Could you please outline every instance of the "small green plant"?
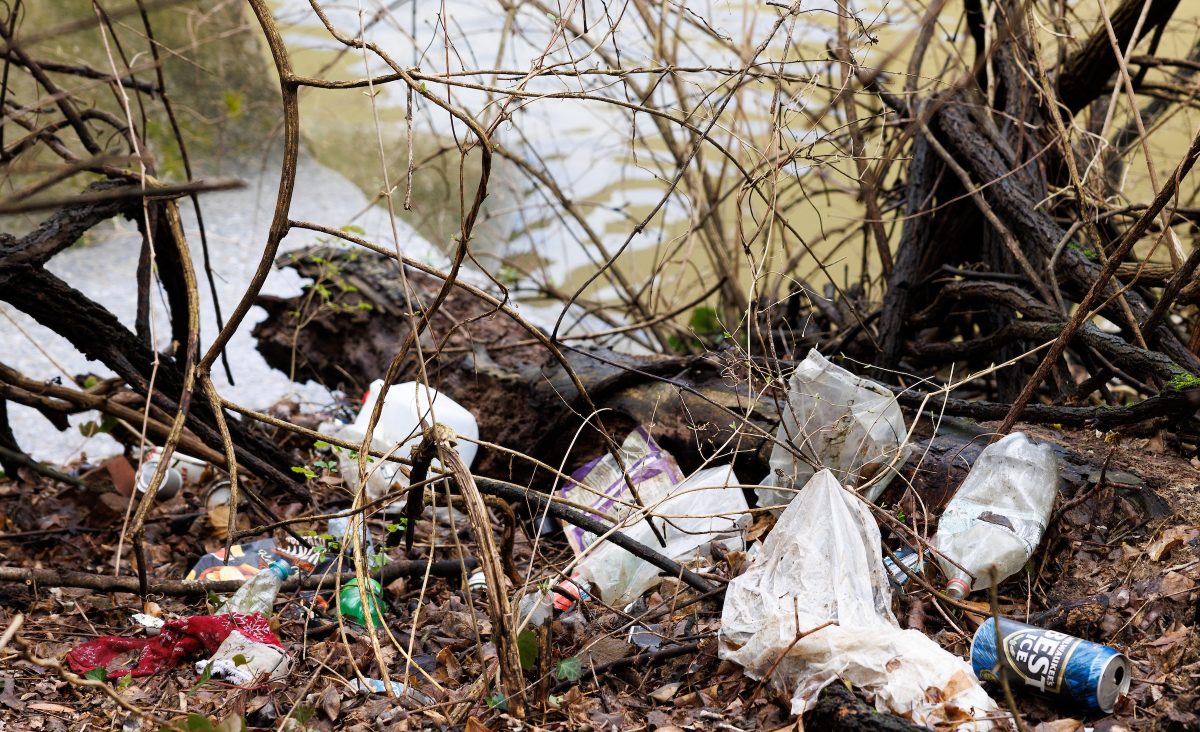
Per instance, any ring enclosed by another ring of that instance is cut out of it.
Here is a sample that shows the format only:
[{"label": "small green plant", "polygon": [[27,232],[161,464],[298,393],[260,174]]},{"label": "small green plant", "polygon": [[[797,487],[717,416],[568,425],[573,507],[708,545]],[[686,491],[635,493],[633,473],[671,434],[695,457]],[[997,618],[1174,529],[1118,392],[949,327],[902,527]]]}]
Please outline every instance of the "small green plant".
[{"label": "small green plant", "polygon": [[535,633],[531,629],[526,629],[517,635],[517,645],[519,653],[521,665],[524,670],[528,671],[533,669],[537,660],[539,649],[537,638]]},{"label": "small green plant", "polygon": [[561,681],[566,681],[573,682],[581,678],[583,671],[582,660],[577,656],[560,660],[556,665],[554,672],[556,678]]},{"label": "small green plant", "polygon": [[107,671],[105,667],[99,666],[87,672],[83,676],[87,679],[102,682],[107,682]]},{"label": "small green plant", "polygon": [[306,466],[291,466],[291,471],[305,476],[305,478],[310,480],[316,478],[317,474],[312,470]]},{"label": "small green plant", "polygon": [[494,692],[486,698],[486,702],[489,709],[499,709],[503,711],[508,711],[507,699],[500,692]]}]

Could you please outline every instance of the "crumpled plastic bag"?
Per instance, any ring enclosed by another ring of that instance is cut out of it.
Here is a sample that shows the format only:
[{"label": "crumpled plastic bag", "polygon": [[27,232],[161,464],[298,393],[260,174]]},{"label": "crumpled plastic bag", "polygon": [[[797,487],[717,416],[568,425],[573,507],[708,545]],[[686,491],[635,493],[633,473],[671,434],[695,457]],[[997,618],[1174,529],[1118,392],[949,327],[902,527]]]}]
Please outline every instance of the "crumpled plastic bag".
[{"label": "crumpled plastic bag", "polygon": [[282,647],[252,640],[238,630],[232,630],[209,659],[196,662],[195,669],[198,674],[209,673],[211,678],[220,679],[239,686],[247,685],[265,674],[269,674],[269,680],[284,679],[291,671],[291,658]]},{"label": "crumpled plastic bag", "polygon": [[140,651],[134,668],[113,670],[106,673],[109,679],[118,678],[127,674],[136,677],[149,676],[175,667],[188,658],[203,651],[214,653],[233,631],[238,631],[245,637],[256,642],[283,648],[279,639],[270,629],[268,621],[260,614],[229,613],[215,616],[194,616],[172,619],[165,622],[159,634],[150,638],[101,637],[80,644],[67,653],[65,659],[72,670],[82,675],[98,667],[106,667],[121,655],[134,651]]},{"label": "crumpled plastic bag", "polygon": [[[877,383],[857,376],[829,361],[813,348],[795,370],[789,381],[787,401],[782,407],[782,418],[770,458],[770,472],[756,492],[760,506],[783,506],[793,499],[795,492],[787,489],[806,484],[818,469],[827,468],[846,486],[860,486],[881,470],[885,470],[863,495],[873,502],[897,473],[891,464],[902,465],[912,449],[906,442],[907,430],[903,415],[893,394]],[[786,447],[788,443],[817,462],[815,468],[797,457]]]},{"label": "crumpled plastic bag", "polygon": [[[654,547],[667,557],[683,562],[699,558],[702,550],[717,540],[738,536],[749,523],[748,505],[731,466],[722,466],[701,470],[679,483],[666,489],[665,494],[641,490],[645,483],[639,484],[639,492],[647,506],[624,515],[621,532],[647,546]],[[578,565],[575,575],[591,582],[590,591],[607,603],[622,606],[634,601],[657,582],[661,570],[606,540],[593,548]],[[644,519],[648,513],[662,534],[667,546],[661,547]]]},{"label": "crumpled plastic bag", "polygon": [[[471,413],[448,396],[417,382],[402,382],[389,387],[379,421],[372,432],[371,450],[387,453],[395,447],[393,455],[407,458],[422,439],[422,420],[431,423],[435,420],[452,428],[456,434],[476,441],[479,436],[477,421]],[[325,423],[320,426],[322,432],[354,444],[361,444],[383,384],[381,379],[370,384],[359,413],[352,424]],[[374,501],[388,493],[392,486],[407,487],[408,480],[399,463],[378,460],[372,457],[368,461],[365,491],[367,499]],[[348,449],[336,452],[339,463],[339,473],[352,489],[356,486],[359,472],[358,456]],[[473,463],[477,450],[477,443],[463,439],[454,446],[468,467]],[[400,505],[393,502],[384,511],[400,511]],[[433,466],[439,467],[441,463],[434,458]]]},{"label": "crumpled plastic bag", "polygon": [[[969,664],[947,652],[919,631],[901,629],[892,613],[890,589],[883,565],[880,532],[863,502],[842,487],[832,472],[824,469],[811,478],[781,516],[747,571],[730,582],[724,599],[719,656],[742,665],[750,677],[760,679],[775,666],[770,683],[792,695],[792,714],[803,714],[823,687],[840,678],[873,697],[876,708],[931,727],[940,723],[966,723],[954,729],[992,729],[991,717],[998,716],[996,705],[979,684]],[[812,632],[796,642],[797,633]],[[831,620],[834,625],[812,630]]]},{"label": "crumpled plastic bag", "polygon": [[[624,473],[613,456],[607,453],[592,460],[572,473],[570,482],[565,482],[558,490],[561,497],[571,502],[588,506],[618,522],[636,508],[636,501],[625,480],[626,472],[645,505],[649,505],[665,497],[672,487],[681,482],[684,478],[674,458],[657,444],[646,429],[640,426],[627,435],[618,451],[625,468]],[[568,542],[577,555],[597,539],[594,535],[579,527],[564,522],[563,530]]]}]

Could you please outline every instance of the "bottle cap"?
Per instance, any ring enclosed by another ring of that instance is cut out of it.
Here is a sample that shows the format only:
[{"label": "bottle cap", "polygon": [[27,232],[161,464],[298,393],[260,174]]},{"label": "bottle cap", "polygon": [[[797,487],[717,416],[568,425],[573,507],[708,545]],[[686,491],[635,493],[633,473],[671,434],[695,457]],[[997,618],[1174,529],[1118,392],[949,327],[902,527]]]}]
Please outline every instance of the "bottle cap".
[{"label": "bottle cap", "polygon": [[971,592],[971,586],[967,581],[961,578],[952,578],[947,583],[945,590],[946,594],[955,599],[963,599]]},{"label": "bottle cap", "polygon": [[268,566],[273,570],[285,581],[290,576],[292,569],[291,565],[287,562],[282,560],[275,560]]}]

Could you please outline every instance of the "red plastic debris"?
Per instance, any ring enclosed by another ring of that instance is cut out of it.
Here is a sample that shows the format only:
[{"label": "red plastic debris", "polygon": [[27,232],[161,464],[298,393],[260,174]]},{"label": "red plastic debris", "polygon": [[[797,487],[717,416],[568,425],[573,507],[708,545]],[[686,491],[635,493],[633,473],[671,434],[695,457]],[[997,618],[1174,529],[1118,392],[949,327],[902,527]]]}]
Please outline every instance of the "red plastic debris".
[{"label": "red plastic debris", "polygon": [[268,621],[260,614],[229,613],[215,616],[203,615],[170,620],[165,623],[159,635],[151,638],[131,638],[107,636],[94,639],[77,646],[66,654],[66,661],[74,672],[84,674],[98,667],[105,667],[122,654],[137,650],[141,651],[135,668],[116,670],[108,673],[108,678],[118,678],[127,674],[137,677],[149,676],[178,665],[191,656],[203,651],[213,653],[235,628],[250,640],[283,648],[282,643],[270,629]]}]

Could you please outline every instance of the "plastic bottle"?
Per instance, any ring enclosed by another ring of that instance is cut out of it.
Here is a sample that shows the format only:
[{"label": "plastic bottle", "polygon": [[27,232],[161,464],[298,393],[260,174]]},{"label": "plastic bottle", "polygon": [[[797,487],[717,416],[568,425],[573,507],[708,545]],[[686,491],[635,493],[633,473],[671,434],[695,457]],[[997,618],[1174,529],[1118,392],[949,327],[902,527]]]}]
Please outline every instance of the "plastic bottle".
[{"label": "plastic bottle", "polygon": [[220,613],[259,613],[266,617],[271,616],[274,601],[282,584],[291,573],[291,567],[286,561],[276,560],[246,581],[222,607]]},{"label": "plastic bottle", "polygon": [[1025,434],[1017,432],[1007,436],[984,449],[967,477],[944,511],[934,543],[945,557],[937,557],[942,570],[949,579],[945,591],[952,597],[961,599],[974,590],[984,589],[1018,572],[1033,554],[1045,530],[1058,488],[1058,468],[1055,453],[1049,445],[1033,443]]},{"label": "plastic bottle", "polygon": [[[357,580],[350,580],[344,584],[339,596],[339,609],[345,617],[362,626],[366,626],[366,619]],[[371,612],[375,627],[383,626],[381,611],[383,605],[382,598],[382,587],[379,582],[373,579],[368,579],[367,593],[368,603],[371,607]]]}]

